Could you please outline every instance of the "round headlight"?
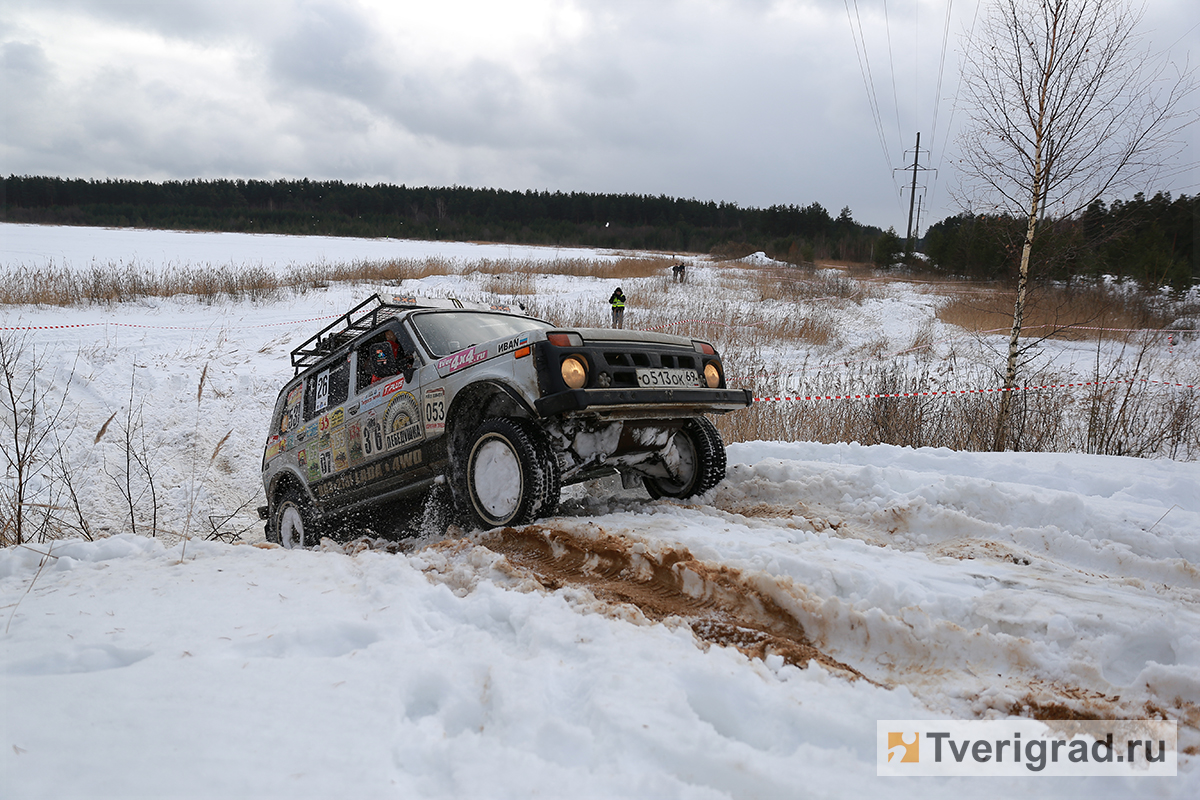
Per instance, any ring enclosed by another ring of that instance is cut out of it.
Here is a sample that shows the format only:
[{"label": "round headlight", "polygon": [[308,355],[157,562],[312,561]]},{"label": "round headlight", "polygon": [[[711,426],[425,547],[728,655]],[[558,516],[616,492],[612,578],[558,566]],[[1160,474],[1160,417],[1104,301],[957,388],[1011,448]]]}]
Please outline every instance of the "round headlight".
[{"label": "round headlight", "polygon": [[704,375],[708,388],[719,388],[721,378],[719,370],[714,362],[710,362],[704,366]]},{"label": "round headlight", "polygon": [[563,360],[561,366],[561,373],[563,380],[568,387],[572,389],[579,389],[585,386],[587,382],[587,372],[585,364],[576,356],[570,356]]}]

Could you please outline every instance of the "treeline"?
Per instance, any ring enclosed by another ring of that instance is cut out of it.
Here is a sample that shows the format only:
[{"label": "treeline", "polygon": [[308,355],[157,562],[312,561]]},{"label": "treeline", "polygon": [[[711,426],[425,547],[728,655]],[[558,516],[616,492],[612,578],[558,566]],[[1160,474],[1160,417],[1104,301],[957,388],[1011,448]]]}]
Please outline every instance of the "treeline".
[{"label": "treeline", "polygon": [[835,218],[820,204],[741,208],[737,204],[647,195],[512,191],[458,187],[415,187],[302,180],[198,180],[178,181],[86,180],[12,175],[1,182],[0,214],[6,221],[76,225],[473,241],[661,250],[741,256],[761,249],[776,258],[797,262],[830,259],[869,261],[881,229],[857,223],[847,207]]},{"label": "treeline", "polygon": [[[1041,224],[1032,254],[1031,273],[1043,279],[1062,280],[1077,277],[1113,276],[1122,280],[1132,280],[1147,288],[1170,287],[1181,290],[1192,286],[1200,277],[1194,240],[1200,225],[1200,195],[1182,195],[1173,201],[1169,193],[1158,193],[1148,200],[1141,192],[1128,201],[1095,202],[1080,215],[1063,219],[1045,218]],[[947,218],[931,226],[924,237],[924,251],[933,269],[948,274],[988,279],[1006,279],[1016,274],[1026,221],[1006,216],[961,214]]]}]

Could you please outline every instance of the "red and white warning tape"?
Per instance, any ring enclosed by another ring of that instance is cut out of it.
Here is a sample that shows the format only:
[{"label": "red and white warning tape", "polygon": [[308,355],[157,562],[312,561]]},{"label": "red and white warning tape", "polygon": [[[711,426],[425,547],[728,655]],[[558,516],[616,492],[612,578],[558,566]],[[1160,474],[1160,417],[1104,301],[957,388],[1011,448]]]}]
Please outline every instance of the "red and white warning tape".
[{"label": "red and white warning tape", "polygon": [[[201,327],[175,326],[160,326],[113,322],[98,322],[96,323],[80,323],[76,324],[12,327],[0,326],[0,331],[22,331],[51,330],[111,326],[143,329],[162,330],[190,330],[207,331],[217,327],[217,323]],[[342,315],[328,315],[301,320],[253,325],[220,325],[221,328],[238,329],[249,329],[295,325],[335,318]]]},{"label": "red and white warning tape", "polygon": [[997,393],[1007,391],[1017,392],[1044,389],[1054,389],[1134,383],[1138,382],[1190,389],[1197,389],[1195,385],[1145,379],[1123,379],[1110,381],[1084,382],[1015,387],[1010,389],[998,388],[937,391],[840,395],[782,396],[771,396],[755,397],[754,402],[776,402],[830,400],[860,400],[882,398],[954,396],[976,394]]},{"label": "red and white warning tape", "polygon": [[659,331],[685,324],[694,323],[722,327],[734,328],[759,327],[761,323],[735,324],[703,319],[684,319],[661,325],[643,329],[641,330],[650,331]]}]

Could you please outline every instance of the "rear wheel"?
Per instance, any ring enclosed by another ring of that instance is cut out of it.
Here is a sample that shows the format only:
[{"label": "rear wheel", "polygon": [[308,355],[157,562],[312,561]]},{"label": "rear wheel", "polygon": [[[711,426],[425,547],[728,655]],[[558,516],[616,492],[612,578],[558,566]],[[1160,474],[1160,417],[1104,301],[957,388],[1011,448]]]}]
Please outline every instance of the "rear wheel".
[{"label": "rear wheel", "polygon": [[320,539],[320,531],[308,502],[303,493],[295,488],[285,493],[273,509],[271,522],[269,539],[288,549],[310,547],[318,543]]},{"label": "rear wheel", "polygon": [[486,529],[500,526],[528,524],[557,506],[561,484],[557,463],[548,444],[537,429],[529,423],[519,419],[497,418],[484,421],[474,432],[467,449],[465,463],[456,471],[455,494],[468,511],[472,522]]},{"label": "rear wheel", "polygon": [[717,429],[707,418],[697,417],[688,420],[673,437],[663,456],[672,478],[644,477],[644,485],[652,498],[666,497],[687,498],[707,492],[714,487],[724,478],[726,470],[726,456],[724,444]]}]

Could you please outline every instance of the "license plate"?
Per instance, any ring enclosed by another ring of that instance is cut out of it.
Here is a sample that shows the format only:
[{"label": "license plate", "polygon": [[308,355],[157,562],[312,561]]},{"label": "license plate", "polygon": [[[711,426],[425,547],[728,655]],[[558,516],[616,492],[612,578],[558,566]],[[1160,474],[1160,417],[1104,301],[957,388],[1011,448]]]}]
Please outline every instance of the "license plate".
[{"label": "license plate", "polygon": [[640,369],[636,370],[638,385],[643,388],[699,387],[703,385],[701,377],[697,371],[692,369],[670,368],[660,368],[658,369]]}]

